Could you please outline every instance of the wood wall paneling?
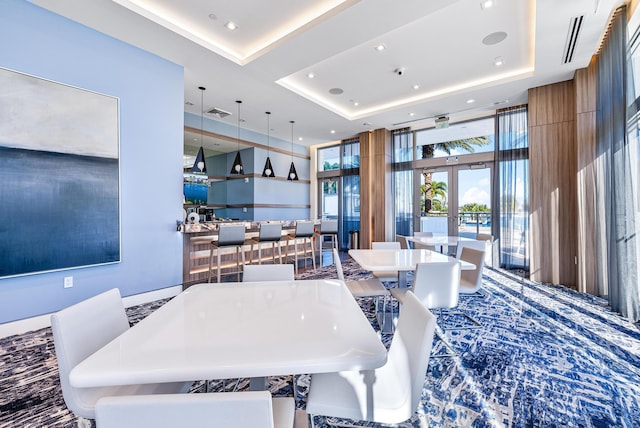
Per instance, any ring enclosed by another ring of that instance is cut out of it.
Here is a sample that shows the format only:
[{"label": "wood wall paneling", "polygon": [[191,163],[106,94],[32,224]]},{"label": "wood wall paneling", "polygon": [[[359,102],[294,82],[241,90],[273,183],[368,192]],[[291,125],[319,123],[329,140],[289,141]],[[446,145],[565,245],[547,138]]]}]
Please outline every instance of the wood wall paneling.
[{"label": "wood wall paneling", "polygon": [[573,82],[569,81],[529,90],[529,101],[530,122],[529,131],[531,239],[531,278],[536,281],[555,283],[575,287],[577,275],[576,262],[577,250],[577,202],[576,191],[577,185],[576,122],[575,115],[576,107],[575,88]]},{"label": "wood wall paneling", "polygon": [[360,229],[359,244],[360,248],[369,248],[372,241],[373,232],[372,189],[373,157],[372,134],[369,132],[364,132],[359,135],[360,147]]}]

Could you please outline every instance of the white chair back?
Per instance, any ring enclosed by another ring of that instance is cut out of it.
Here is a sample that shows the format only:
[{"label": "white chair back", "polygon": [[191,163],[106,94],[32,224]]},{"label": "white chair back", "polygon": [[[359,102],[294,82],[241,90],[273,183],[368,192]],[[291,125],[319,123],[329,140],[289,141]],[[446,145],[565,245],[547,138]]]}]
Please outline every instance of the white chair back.
[{"label": "white chair back", "polygon": [[296,221],[296,238],[308,237],[312,237],[314,234],[314,230],[315,226],[313,221]]},{"label": "white chair back", "polygon": [[333,248],[333,258],[335,263],[337,274],[338,279],[342,281],[345,281],[344,273],[342,265],[340,259],[338,251],[336,248]]},{"label": "white chair back", "polygon": [[376,250],[377,249],[397,250],[401,249],[401,245],[400,242],[394,241],[390,242],[372,242],[372,249]]},{"label": "white chair back", "polygon": [[261,223],[259,230],[259,241],[280,241],[282,238],[282,224],[278,222],[279,223]]},{"label": "white chair back", "polygon": [[407,240],[406,238],[408,237],[401,235],[396,235],[396,241],[400,243],[401,250],[402,249],[409,249],[409,245]]},{"label": "white chair back", "polygon": [[109,342],[117,337],[129,328],[129,324],[119,290],[114,288],[71,306],[56,313],[51,316],[51,324],[55,349],[64,401],[69,409],[77,416],[93,418],[96,395],[94,388],[75,388],[71,386],[69,379],[70,371],[79,363]]},{"label": "white chair back", "polygon": [[405,409],[396,409],[394,417],[397,423],[411,418],[416,411],[421,400],[436,324],[436,318],[412,292],[408,292],[398,319],[396,330],[390,346],[386,365],[390,365],[399,377],[397,381],[405,384],[405,389],[410,395]]},{"label": "white chair back", "polygon": [[[205,426],[215,428],[271,428],[275,426],[292,427],[295,407],[292,398],[272,399],[270,391],[245,391],[239,392],[196,394],[171,394],[124,397],[106,397],[99,400],[96,406],[96,422],[98,428],[133,428],[144,427],[165,428]],[[279,423],[274,425],[274,419]],[[280,419],[285,419],[284,424]]]},{"label": "white chair back", "polygon": [[217,244],[219,247],[226,246],[236,246],[243,245],[246,239],[245,237],[246,229],[244,224],[236,224],[234,225],[220,225],[218,232],[218,239]]},{"label": "white chair back", "polygon": [[291,264],[271,264],[267,265],[245,265],[243,269],[243,282],[268,281],[292,281],[295,279],[294,272],[294,266]]},{"label": "white chair back", "polygon": [[421,231],[417,231],[413,233],[413,236],[418,237],[433,237],[433,232]]},{"label": "white chair back", "polygon": [[476,293],[481,288],[482,282],[482,275],[485,258],[485,252],[469,247],[464,247],[461,252],[460,260],[466,261],[475,265],[477,269],[471,270],[465,270],[461,271],[460,280],[460,293],[469,294]]},{"label": "white chair back", "polygon": [[416,265],[414,281],[412,291],[425,307],[429,308],[452,308],[457,306],[459,298],[460,279],[461,275],[460,264],[457,260],[449,260],[448,262],[442,263],[420,263]]},{"label": "white chair back", "polygon": [[458,242],[456,254],[456,258],[460,259],[461,253],[463,248],[471,248],[482,251],[484,252],[486,247],[486,241],[482,240],[462,240]]}]

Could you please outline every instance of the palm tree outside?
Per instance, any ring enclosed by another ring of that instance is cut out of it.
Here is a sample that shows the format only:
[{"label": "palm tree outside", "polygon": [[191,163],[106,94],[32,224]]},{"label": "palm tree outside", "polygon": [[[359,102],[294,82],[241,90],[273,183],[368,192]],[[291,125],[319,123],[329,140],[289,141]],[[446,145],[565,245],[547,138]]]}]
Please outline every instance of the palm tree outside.
[{"label": "palm tree outside", "polygon": [[[488,136],[475,137],[432,144],[428,144],[422,145],[422,159],[430,159],[434,157],[436,150],[442,151],[450,156],[452,150],[456,149],[465,151],[469,153],[475,153],[475,147],[487,145],[490,141]],[[424,181],[425,185],[421,186],[421,190],[424,194],[424,212],[427,213],[431,211],[433,207],[433,199],[436,194],[435,191],[437,190],[432,182],[432,172],[423,172]],[[446,192],[446,182],[445,185],[445,194]],[[446,199],[444,205],[446,207]]]}]

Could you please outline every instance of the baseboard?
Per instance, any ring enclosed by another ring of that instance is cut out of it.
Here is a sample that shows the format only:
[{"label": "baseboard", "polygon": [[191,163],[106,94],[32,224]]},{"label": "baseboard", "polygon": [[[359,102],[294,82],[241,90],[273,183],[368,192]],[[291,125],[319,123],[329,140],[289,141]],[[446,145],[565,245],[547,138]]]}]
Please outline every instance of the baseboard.
[{"label": "baseboard", "polygon": [[[0,339],[11,336],[50,327],[50,314],[47,314],[11,322],[0,324]],[[123,299],[124,307],[130,307],[158,300],[172,297],[178,294],[182,291],[182,286],[180,285],[124,297]]]}]

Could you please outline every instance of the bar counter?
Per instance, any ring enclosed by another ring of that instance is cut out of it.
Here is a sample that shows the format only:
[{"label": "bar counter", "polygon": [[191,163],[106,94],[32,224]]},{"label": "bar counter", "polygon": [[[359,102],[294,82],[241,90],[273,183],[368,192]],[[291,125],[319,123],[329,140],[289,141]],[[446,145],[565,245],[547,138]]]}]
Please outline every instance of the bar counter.
[{"label": "bar counter", "polygon": [[[185,286],[208,281],[209,258],[211,253],[211,241],[217,241],[219,225],[244,223],[246,230],[246,239],[249,240],[253,237],[257,237],[259,233],[259,225],[268,221],[213,221],[193,224],[186,224],[180,225],[180,229],[183,233],[183,284]],[[223,275],[234,273],[236,265],[235,258],[235,251],[229,250],[228,254],[222,254],[221,262]],[[277,221],[282,224],[283,238],[281,242],[283,257],[285,252],[286,235],[295,233],[295,220]],[[262,259],[270,263],[272,258],[272,248],[265,245],[262,250]],[[247,243],[244,247],[246,263],[251,259],[251,245]],[[253,260],[257,264],[257,245]],[[289,254],[293,255],[293,244],[289,249]],[[212,269],[216,269],[215,260]]]}]

